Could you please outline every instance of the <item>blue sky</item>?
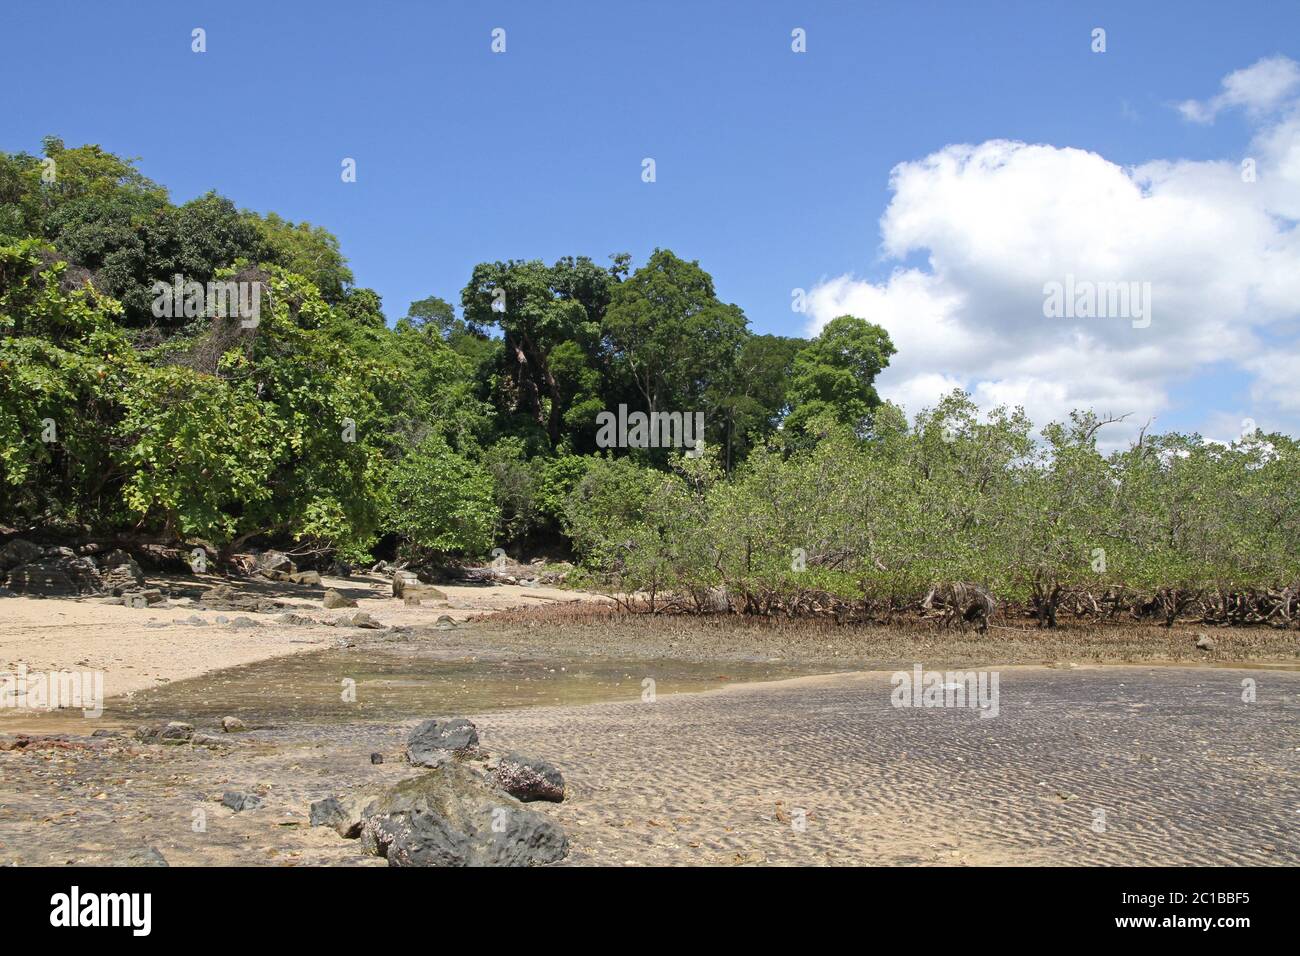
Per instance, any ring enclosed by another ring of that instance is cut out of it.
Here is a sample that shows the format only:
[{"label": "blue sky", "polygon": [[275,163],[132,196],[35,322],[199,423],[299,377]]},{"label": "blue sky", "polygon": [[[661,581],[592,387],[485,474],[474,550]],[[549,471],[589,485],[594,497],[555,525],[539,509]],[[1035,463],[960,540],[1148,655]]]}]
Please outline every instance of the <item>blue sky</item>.
[{"label": "blue sky", "polygon": [[[0,40],[0,83],[6,91],[0,149],[36,151],[46,133],[141,158],[140,168],[182,201],[214,187],[240,205],[326,226],[339,236],[359,283],[379,290],[391,320],[413,299],[435,293],[455,302],[476,261],[630,251],[638,263],[657,245],[702,262],[725,299],[741,304],[756,331],[804,333],[811,317],[791,312],[791,292],[841,276],[882,284],[898,266],[924,268],[932,253],[923,245],[894,258],[882,254],[880,218],[891,202],[890,170],[956,144],[1005,139],[1087,150],[1122,168],[1160,160],[1210,163],[1240,156],[1258,130],[1242,111],[1226,110],[1211,123],[1189,122],[1174,104],[1214,96],[1223,77],[1268,56],[1300,60],[1300,3],[1282,3],[757,3],[134,3],[7,3]],[[1190,428],[1207,415],[1234,410],[1251,377],[1238,360],[1225,369],[1204,368],[1204,382],[1162,381],[1161,415]],[[933,368],[973,386],[979,369]],[[342,158],[357,159],[358,182],[340,182]],[[806,28],[808,53],[792,53],[790,30]],[[206,29],[208,52],[190,52],[192,28]],[[1107,30],[1107,52],[1090,51],[1090,30]],[[507,52],[492,54],[490,32],[505,28]],[[640,181],[644,156],[657,161],[657,182]]]}]

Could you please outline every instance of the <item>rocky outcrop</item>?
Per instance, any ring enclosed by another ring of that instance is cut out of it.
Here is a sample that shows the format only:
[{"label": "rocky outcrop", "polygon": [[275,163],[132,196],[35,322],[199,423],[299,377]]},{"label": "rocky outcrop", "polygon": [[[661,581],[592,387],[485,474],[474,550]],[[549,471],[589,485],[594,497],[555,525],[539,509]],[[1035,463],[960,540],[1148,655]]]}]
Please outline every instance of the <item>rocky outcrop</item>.
[{"label": "rocky outcrop", "polygon": [[[387,859],[390,866],[526,866],[553,863],[566,857],[569,843],[562,828],[542,813],[526,807],[509,789],[529,800],[562,800],[565,784],[558,770],[548,763],[511,753],[493,766],[480,746],[475,724],[463,718],[425,720],[414,729],[408,740],[408,758],[413,765],[433,768],[386,790],[368,802],[359,814],[354,809],[360,803],[330,795],[309,805],[311,826],[329,826],[347,839],[359,835],[364,852]],[[371,763],[382,763],[382,754],[371,754]]]},{"label": "rocky outcrop", "polygon": [[291,559],[280,551],[268,551],[255,556],[258,569],[264,571],[272,571],[287,574],[297,573],[297,568]]},{"label": "rocky outcrop", "polygon": [[345,613],[341,615],[331,623],[336,626],[351,627],[376,630],[383,629],[384,625],[373,619],[369,613],[357,610]]},{"label": "rocky outcrop", "polygon": [[25,540],[15,538],[6,543],[0,550],[0,574],[5,573],[15,567],[39,559],[44,552],[43,548]]},{"label": "rocky outcrop", "polygon": [[78,556],[68,547],[45,548],[40,557],[14,567],[8,573],[7,586],[16,593],[52,597],[76,596],[101,593],[104,589],[99,570],[92,558]]},{"label": "rocky outcrop", "polygon": [[255,809],[263,805],[262,797],[255,793],[248,793],[237,791],[226,791],[221,798],[221,803],[225,806],[236,812]]},{"label": "rocky outcrop", "polygon": [[148,725],[138,728],[135,734],[136,738],[142,742],[178,745],[189,743],[194,735],[194,727],[189,723],[177,721],[173,721],[163,724]]},{"label": "rocky outcrop", "polygon": [[44,547],[22,539],[13,539],[0,548],[0,577],[14,593],[50,597],[72,597],[110,593],[115,596],[144,587],[145,579],[140,567],[124,550],[116,549],[97,555],[98,545],[84,546],[80,555],[67,546]]},{"label": "rocky outcrop", "polygon": [[146,579],[138,563],[124,551],[118,549],[109,552],[101,558],[99,562],[103,589],[114,595],[120,595],[124,592],[143,588]]}]

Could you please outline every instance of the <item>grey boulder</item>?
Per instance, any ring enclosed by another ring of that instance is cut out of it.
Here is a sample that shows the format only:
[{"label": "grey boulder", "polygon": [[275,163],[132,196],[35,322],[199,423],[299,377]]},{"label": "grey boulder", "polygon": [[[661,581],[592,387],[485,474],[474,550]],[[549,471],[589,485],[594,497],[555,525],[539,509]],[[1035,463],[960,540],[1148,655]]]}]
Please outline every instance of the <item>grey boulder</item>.
[{"label": "grey boulder", "polygon": [[400,784],[371,803],[363,813],[362,845],[365,852],[386,858],[390,866],[531,866],[556,862],[568,855],[567,839],[562,829],[544,816],[496,790],[477,773],[461,765],[449,764]]},{"label": "grey boulder", "polygon": [[458,752],[464,752],[477,747],[479,740],[475,725],[465,718],[454,718],[447,720],[426,720],[415,728],[408,738],[407,753],[409,761],[414,765],[428,767],[438,767],[448,761]]}]

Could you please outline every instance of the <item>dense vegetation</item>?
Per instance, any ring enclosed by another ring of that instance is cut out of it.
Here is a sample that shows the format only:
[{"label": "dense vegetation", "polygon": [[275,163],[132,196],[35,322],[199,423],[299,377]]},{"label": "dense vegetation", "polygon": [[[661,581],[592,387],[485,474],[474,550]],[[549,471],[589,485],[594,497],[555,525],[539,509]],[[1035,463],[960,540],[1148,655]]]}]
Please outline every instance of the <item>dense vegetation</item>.
[{"label": "dense vegetation", "polygon": [[1181,614],[1215,622],[1294,624],[1300,575],[1300,445],[1286,436],[1253,434],[1228,448],[1187,435],[1144,436],[1126,450],[1104,455],[1097,447],[1098,430],[1106,423],[1089,413],[1076,414],[1068,424],[1050,425],[1036,441],[1023,414],[1000,409],[982,419],[967,396],[956,392],[909,424],[892,405],[879,406],[865,435],[827,421],[817,443],[791,450],[774,445],[758,449],[727,479],[712,461],[683,459],[669,472],[649,472],[622,461],[598,462],[576,491],[570,526],[579,549],[625,592],[639,592],[643,608],[732,609],[761,614],[831,613],[842,619],[879,620],[914,611],[936,582],[974,582],[1044,626],[1055,626],[1060,611],[1102,619],[1150,618],[1171,625]]},{"label": "dense vegetation", "polygon": [[[214,192],[177,206],[128,159],[48,138],[42,156],[0,153],[0,523],[23,533],[127,536],[206,546],[223,558],[250,544],[290,546],[297,553],[360,559],[383,552],[426,564],[484,557],[490,550],[576,552],[594,581],[646,595],[646,605],[877,616],[911,608],[936,581],[974,581],[1054,625],[1058,611],[1154,614],[1169,622],[1190,609],[1229,620],[1290,621],[1300,572],[1300,447],[1286,435],[1251,435],[1229,448],[1189,435],[1145,436],[1128,450],[1103,456],[1096,446],[1100,420],[1085,412],[1034,437],[1023,414],[1002,409],[982,418],[960,392],[910,422],[877,396],[873,382],[895,351],[884,330],[858,317],[838,317],[814,340],[754,334],[739,306],[722,302],[701,266],[660,248],[638,267],[622,253],[603,266],[586,257],[478,264],[460,294],[460,308],[431,294],[390,326],[377,293],[356,285],[336,238],[323,228],[244,210]],[[696,459],[667,448],[597,448],[597,415],[623,405],[636,410],[704,413],[705,453]],[[255,327],[223,314],[158,315],[155,283],[240,280],[265,292]]]},{"label": "dense vegetation", "polygon": [[[861,419],[876,400],[869,380],[893,351],[883,330],[847,317],[822,342],[753,334],[740,308],[719,301],[710,276],[696,263],[659,249],[638,269],[622,254],[604,268],[586,257],[483,263],[473,269],[456,308],[436,295],[417,302],[390,327],[375,292],[356,285],[335,237],[320,227],[241,210],[215,192],[176,206],[130,162],[90,145],[71,149],[51,137],[42,156],[0,153],[0,521],[23,532],[121,533],[203,543],[227,554],[253,541],[357,558],[378,550],[426,560],[481,556],[493,548],[567,550],[563,505],[596,454],[597,413],[624,404],[634,409],[704,413],[707,441],[731,469],[773,433],[791,409],[816,409],[848,399],[844,420]],[[171,284],[181,282],[255,281],[265,293],[256,327],[207,311],[157,310],[155,283]],[[648,468],[666,466],[668,449],[612,449]]]}]

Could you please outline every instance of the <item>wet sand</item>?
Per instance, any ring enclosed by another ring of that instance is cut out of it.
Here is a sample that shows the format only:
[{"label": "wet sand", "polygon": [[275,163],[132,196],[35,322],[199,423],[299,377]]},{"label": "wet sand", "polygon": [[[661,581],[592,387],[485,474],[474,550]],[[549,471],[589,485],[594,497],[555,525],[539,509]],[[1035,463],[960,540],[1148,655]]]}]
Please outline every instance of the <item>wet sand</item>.
[{"label": "wet sand", "polygon": [[[566,827],[574,865],[919,864],[1295,864],[1300,861],[1300,685],[1294,633],[1214,630],[1215,650],[1195,649],[1196,629],[1079,629],[1050,635],[943,633],[920,629],[754,626],[745,622],[650,618],[611,622],[512,612],[485,620],[483,611],[518,605],[517,588],[450,589],[448,607],[408,607],[383,594],[387,582],[351,580],[349,590],[381,623],[416,626],[416,633],[270,624],[246,631],[175,623],[195,609],[140,610],[40,600],[56,643],[44,644],[32,617],[9,648],[43,649],[51,660],[91,659],[77,641],[88,634],[130,692],[111,700],[97,721],[69,712],[0,715],[0,730],[68,735],[0,753],[0,864],[134,864],[152,847],[172,864],[384,865],[327,829],[307,827],[308,804],[331,794],[358,798],[417,773],[401,759],[406,736],[419,719],[470,715],[490,751],[516,749],[556,763],[568,780],[568,800],[539,808]],[[968,709],[892,707],[890,672],[917,660],[934,669],[957,663],[1000,671],[1000,705],[993,719]],[[182,719],[219,743],[162,747],[91,732]],[[221,793],[234,789],[263,794],[263,808],[236,813],[219,804]],[[305,594],[276,584],[273,592],[321,619],[329,616]],[[221,735],[218,722],[229,713],[249,723],[250,732]],[[426,627],[441,612],[466,622],[447,631]],[[127,649],[117,649],[106,612],[128,632]],[[1092,665],[1133,657],[1160,658],[1162,664]],[[206,661],[238,664],[200,673]],[[155,618],[167,626],[129,634]],[[1243,700],[1244,682],[1254,682],[1255,700]],[[340,695],[349,680],[356,700]]]},{"label": "wet sand", "polygon": [[[574,865],[907,864],[1294,865],[1300,861],[1297,821],[1300,673],[1238,669],[1102,667],[1073,670],[1019,666],[1001,671],[999,716],[989,720],[968,709],[900,709],[890,705],[890,674],[867,672],[728,686],[724,690],[474,714],[484,745],[498,751],[513,748],[550,759],[567,775],[569,795],[564,804],[539,807],[567,828]],[[360,794],[411,775],[399,756],[413,721],[300,722],[231,736],[228,747],[157,747],[112,740],[99,749],[39,749],[0,754],[0,863],[39,864],[125,862],[129,852],[153,846],[173,864],[379,864],[331,831],[306,827],[308,804],[328,794]],[[267,803],[257,810],[235,813],[214,802],[225,789],[260,790]],[[1258,685],[1254,703],[1240,699],[1246,678]],[[368,757],[377,750],[387,761],[376,767]]]}]

